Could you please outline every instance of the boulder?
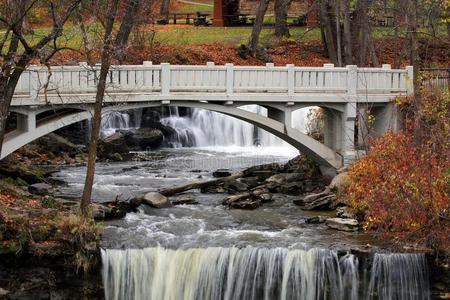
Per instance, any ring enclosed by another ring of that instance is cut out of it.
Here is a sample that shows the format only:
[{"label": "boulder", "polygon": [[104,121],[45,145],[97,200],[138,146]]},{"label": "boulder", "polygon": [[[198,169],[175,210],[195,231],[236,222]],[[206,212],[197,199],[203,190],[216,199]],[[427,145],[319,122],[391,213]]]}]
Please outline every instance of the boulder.
[{"label": "boulder", "polygon": [[293,200],[294,204],[301,206],[305,210],[329,210],[334,208],[336,197],[337,196],[328,189],[323,190],[325,191],[315,194],[311,194],[299,199]]},{"label": "boulder", "polygon": [[356,217],[354,213],[352,212],[351,211],[348,207],[344,206],[342,207],[340,207],[336,208],[336,216],[340,218],[355,219]]},{"label": "boulder", "polygon": [[185,195],[180,195],[175,198],[172,202],[173,205],[188,205],[196,204],[200,203],[196,200],[195,199],[193,195],[187,194],[183,194]]},{"label": "boulder", "polygon": [[347,172],[343,172],[335,176],[332,180],[329,186],[330,189],[334,191],[339,191],[343,189],[349,182],[349,177]]},{"label": "boulder", "polygon": [[218,169],[212,173],[213,177],[219,178],[223,177],[227,177],[232,175],[231,171],[228,169]]},{"label": "boulder", "polygon": [[157,192],[150,192],[145,194],[142,198],[142,203],[143,203],[156,208],[164,208],[172,206],[167,197]]},{"label": "boulder", "polygon": [[128,135],[126,140],[128,145],[134,145],[138,146],[141,150],[150,149],[154,149],[159,147],[164,140],[164,136],[163,132],[159,129],[149,128],[140,128],[134,131],[133,131],[131,135]]},{"label": "boulder", "polygon": [[246,199],[250,198],[251,194],[249,193],[241,193],[243,194],[232,195],[227,197],[223,199],[222,204],[225,205],[231,205],[232,203],[240,201]]},{"label": "boulder", "polygon": [[115,161],[122,160],[130,156],[129,153],[130,149],[126,142],[127,136],[128,138],[129,133],[120,131],[99,141],[98,146],[98,157],[103,160],[111,160]]},{"label": "boulder", "polygon": [[336,196],[333,194],[331,194],[317,199],[311,202],[308,202],[304,204],[301,208],[304,210],[332,210],[333,208],[334,201],[336,200]]},{"label": "boulder", "polygon": [[224,188],[228,190],[229,193],[244,192],[248,190],[248,185],[238,180],[232,180],[224,183]]},{"label": "boulder", "polygon": [[240,182],[247,184],[249,188],[253,188],[258,186],[263,182],[261,181],[260,181],[258,177],[254,176],[252,177],[246,177],[240,178]]},{"label": "boulder", "polygon": [[229,206],[230,208],[241,209],[254,209],[258,208],[261,204],[261,201],[250,193],[241,193],[243,194],[234,195],[226,197],[221,204]]},{"label": "boulder", "polygon": [[334,218],[333,218],[330,218],[326,220],[325,224],[330,228],[337,230],[351,232],[360,230],[359,229],[359,224],[357,220],[355,219]]},{"label": "boulder", "polygon": [[38,183],[28,186],[28,191],[32,194],[43,196],[50,194],[50,192],[52,188],[52,186],[46,183]]},{"label": "boulder", "polygon": [[277,189],[278,192],[283,194],[292,195],[298,195],[302,193],[303,193],[303,189],[304,183],[299,181],[297,182],[287,182],[279,186]]},{"label": "boulder", "polygon": [[252,196],[263,203],[265,202],[269,202],[273,201],[272,192],[271,194],[267,188],[258,188],[260,189],[256,189],[251,192],[251,196]]}]

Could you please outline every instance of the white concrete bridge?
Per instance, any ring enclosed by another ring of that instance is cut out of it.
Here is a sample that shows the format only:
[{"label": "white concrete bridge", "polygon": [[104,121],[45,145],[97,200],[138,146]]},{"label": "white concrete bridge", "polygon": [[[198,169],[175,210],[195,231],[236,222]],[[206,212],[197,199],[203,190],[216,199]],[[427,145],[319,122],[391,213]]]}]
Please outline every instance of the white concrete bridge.
[{"label": "white concrete bridge", "polygon": [[[198,108],[219,112],[251,123],[270,132],[291,144],[323,165],[339,168],[354,158],[355,140],[355,123],[358,111],[364,113],[370,106],[375,117],[375,126],[380,133],[396,124],[388,117],[389,101],[398,96],[412,93],[412,67],[394,70],[388,65],[378,68],[358,68],[354,66],[339,68],[327,63],[322,67],[296,67],[292,65],[276,67],[272,64],[260,67],[235,66],[228,64],[219,66],[212,63],[201,66],[178,66],[166,64],[155,65],[145,61],[143,65],[112,66],[109,76],[104,112],[165,105]],[[6,135],[1,155],[1,159],[30,142],[46,134],[68,125],[92,117],[99,66],[91,67],[85,64],[78,66],[59,66],[48,69],[44,67],[31,67],[22,75],[12,102],[11,112],[17,113],[17,128]],[[326,110],[325,144],[320,143],[292,127],[291,115],[294,110],[311,106],[319,106]],[[268,117],[246,111],[238,107],[254,103],[268,109]],[[359,134],[361,138],[364,128],[360,123]]]}]

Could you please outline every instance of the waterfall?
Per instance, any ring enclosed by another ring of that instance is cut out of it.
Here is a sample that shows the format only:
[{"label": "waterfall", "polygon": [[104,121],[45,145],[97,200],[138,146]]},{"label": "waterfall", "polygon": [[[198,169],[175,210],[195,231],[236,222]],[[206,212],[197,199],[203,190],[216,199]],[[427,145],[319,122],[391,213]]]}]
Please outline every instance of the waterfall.
[{"label": "waterfall", "polygon": [[[191,115],[187,116],[180,116],[177,114],[172,114],[161,119],[162,123],[175,129],[177,135],[172,143],[174,147],[187,146],[205,147],[212,146],[239,146],[244,147],[255,146],[287,146],[285,142],[273,135],[251,124],[229,116],[219,113],[201,109],[193,109]],[[309,109],[301,109],[294,112],[292,117],[293,121],[292,126],[304,132],[305,130],[307,121],[306,116]],[[260,115],[267,116],[267,109],[257,105],[246,105],[239,108]]]},{"label": "waterfall", "polygon": [[375,255],[369,286],[359,281],[359,266],[357,257],[351,254],[339,257],[336,251],[323,249],[299,250],[291,250],[284,248],[257,248],[249,246],[241,249],[233,247],[224,249],[220,247],[172,250],[159,247],[142,249],[130,249],[124,250],[102,249],[103,277],[106,299],[163,299],[167,300],[184,299],[244,299],[248,300],[271,299],[362,299],[427,299],[429,294],[428,289],[428,275],[424,266],[425,260],[423,255],[397,254]]},{"label": "waterfall", "polygon": [[101,135],[104,137],[114,134],[118,130],[127,130],[134,129],[140,127],[142,116],[142,109],[137,109],[135,110],[122,112],[116,111],[109,112],[102,115],[101,128]]},{"label": "waterfall", "polygon": [[429,286],[427,264],[423,254],[397,254],[375,254],[370,280],[369,289],[369,295],[377,295],[379,299],[417,300],[425,299],[429,299]]},{"label": "waterfall", "polygon": [[[192,109],[189,114],[180,115],[178,107],[167,107],[163,109],[163,115],[161,119],[161,123],[174,129],[177,134],[165,142],[170,146],[175,148],[184,147],[237,146],[243,147],[256,146],[288,146],[285,142],[273,135],[251,124],[229,116],[219,113],[201,109]],[[128,130],[137,128],[140,126],[142,118],[142,109],[123,112],[109,112],[103,115],[102,120],[101,130],[102,138],[113,134],[118,130]],[[307,118],[307,114],[310,108],[295,110],[292,115],[292,127],[296,128],[303,132],[306,130]],[[267,109],[257,105],[246,105],[239,108],[261,115],[267,116]]]}]

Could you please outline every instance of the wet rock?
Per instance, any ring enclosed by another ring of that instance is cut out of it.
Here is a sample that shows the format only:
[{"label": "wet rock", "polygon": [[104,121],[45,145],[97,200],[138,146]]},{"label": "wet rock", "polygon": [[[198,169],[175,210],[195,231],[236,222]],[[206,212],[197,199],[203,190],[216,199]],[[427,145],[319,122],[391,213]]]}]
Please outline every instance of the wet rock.
[{"label": "wet rock", "polygon": [[238,180],[230,180],[232,181],[228,181],[224,184],[224,188],[226,188],[227,189],[229,193],[244,192],[248,190],[248,185]]},{"label": "wet rock", "polygon": [[359,224],[357,220],[355,219],[334,218],[328,218],[325,223],[328,227],[336,230],[345,231],[351,232],[360,230],[359,229]]},{"label": "wet rock", "polygon": [[313,201],[305,203],[301,208],[304,210],[329,210],[333,209],[333,205],[335,200],[336,200],[336,196],[334,194],[331,194],[326,196],[317,199]]},{"label": "wet rock", "polygon": [[314,217],[309,217],[305,219],[305,223],[310,224],[317,224],[326,223],[324,222],[328,219],[326,217],[320,216],[312,216]]},{"label": "wet rock", "polygon": [[193,195],[185,194],[187,195],[181,195],[176,197],[172,202],[173,205],[190,205],[196,204],[200,203],[196,200],[195,199]]},{"label": "wet rock", "polygon": [[226,197],[221,204],[229,206],[230,208],[241,209],[254,209],[258,208],[261,204],[261,201],[256,197],[252,196],[252,194],[248,193],[241,193],[243,194],[234,195]]},{"label": "wet rock", "polygon": [[252,171],[252,176],[256,176],[260,181],[264,181],[274,175],[276,172],[272,170],[258,170],[253,172]]},{"label": "wet rock", "polygon": [[164,136],[163,132],[159,129],[151,128],[139,128],[134,131],[129,135],[127,135],[126,141],[128,145],[135,145],[144,150],[147,149],[154,149],[159,147],[164,140]]},{"label": "wet rock", "polygon": [[223,177],[227,177],[232,175],[232,172],[228,169],[218,169],[212,173],[213,177],[219,178]]},{"label": "wet rock", "polygon": [[261,204],[259,200],[255,200],[249,199],[247,200],[245,200],[231,203],[230,206],[231,208],[240,209],[245,209],[252,210],[257,208],[260,207]]},{"label": "wet rock", "polygon": [[210,185],[212,186],[207,186],[203,187],[200,189],[201,193],[225,193],[226,191],[226,189],[221,185]]},{"label": "wet rock", "polygon": [[47,153],[53,153],[55,154],[64,152],[68,152],[70,156],[74,156],[79,153],[83,151],[85,147],[81,145],[77,145],[73,143],[64,137],[55,133],[50,133],[38,139],[36,142],[39,146],[46,150]]},{"label": "wet rock", "polygon": [[343,206],[345,207],[340,207],[336,208],[336,216],[340,218],[355,219],[356,217],[354,213],[352,212],[351,211],[349,207]]},{"label": "wet rock", "polygon": [[259,200],[263,203],[268,202],[272,202],[273,200],[272,194],[270,193],[265,193],[258,196]]},{"label": "wet rock", "polygon": [[256,189],[251,192],[251,196],[252,196],[263,203],[273,201],[272,193],[269,192],[269,189],[265,188],[258,188],[260,189]]},{"label": "wet rock", "polygon": [[258,177],[254,176],[252,177],[246,177],[240,178],[240,181],[243,183],[247,184],[249,188],[253,188],[258,186],[260,185],[262,181],[260,181]]},{"label": "wet rock", "polygon": [[125,217],[126,214],[130,212],[135,212],[137,208],[143,201],[137,198],[135,198],[128,201],[119,201],[119,200],[107,202],[99,203],[92,203],[93,217],[97,220],[108,220],[121,218]]},{"label": "wet rock", "polygon": [[164,208],[172,206],[167,197],[157,192],[149,192],[142,197],[142,203],[149,205],[156,208]]},{"label": "wet rock", "polygon": [[128,134],[127,132],[117,132],[112,135],[105,138],[99,141],[98,146],[98,157],[102,160],[111,160],[115,161],[122,160],[129,157],[130,149],[126,142]]},{"label": "wet rock", "polygon": [[44,183],[38,183],[28,186],[28,191],[32,194],[36,195],[43,196],[50,194],[50,190],[52,189],[52,186],[48,184]]},{"label": "wet rock", "polygon": [[3,297],[9,294],[10,292],[9,291],[2,288],[0,288],[0,297]]},{"label": "wet rock", "polygon": [[288,182],[290,183],[285,183],[278,187],[277,190],[280,193],[290,195],[298,195],[302,193],[303,191],[303,185],[305,185],[301,182]]},{"label": "wet rock", "polygon": [[247,199],[252,195],[249,193],[241,193],[243,194],[232,195],[225,198],[224,199],[222,202],[223,205],[231,205],[232,203]]},{"label": "wet rock", "polygon": [[244,177],[252,177],[256,176],[259,177],[264,177],[264,180],[274,175],[283,171],[284,166],[280,164],[276,163],[270,163],[272,164],[268,164],[253,166],[243,171],[244,175]]},{"label": "wet rock", "polygon": [[122,156],[122,155],[119,154],[119,153],[115,153],[111,155],[110,155],[109,159],[112,161],[122,161],[124,160]]},{"label": "wet rock", "polygon": [[31,167],[25,164],[19,163],[12,161],[7,158],[3,159],[5,160],[0,161],[0,177],[3,178],[10,177],[14,179],[18,179],[19,178],[30,184],[39,183],[44,182],[45,178],[51,175],[51,171],[47,171],[46,169],[38,167]]},{"label": "wet rock", "polygon": [[300,181],[304,179],[305,177],[306,176],[302,173],[279,173],[281,174],[276,174],[270,177],[265,181],[269,183],[273,183],[282,184],[288,182]]}]

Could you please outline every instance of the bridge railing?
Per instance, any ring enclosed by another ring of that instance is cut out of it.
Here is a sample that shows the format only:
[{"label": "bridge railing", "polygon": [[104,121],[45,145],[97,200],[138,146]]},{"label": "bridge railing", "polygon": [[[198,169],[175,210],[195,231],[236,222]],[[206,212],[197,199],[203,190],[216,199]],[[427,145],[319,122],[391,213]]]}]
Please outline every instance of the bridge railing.
[{"label": "bridge railing", "polygon": [[[112,66],[108,78],[107,93],[159,93],[166,96],[175,93],[223,93],[227,95],[247,93],[284,93],[291,96],[301,93],[337,93],[341,94],[350,93],[356,94],[373,93],[410,93],[411,89],[412,68],[400,69],[391,69],[389,65],[385,65],[381,68],[359,68],[355,66],[335,67],[331,64],[326,64],[322,67],[295,67],[294,65],[278,66],[271,64],[264,66],[235,66],[231,64],[219,65],[212,63],[205,65],[186,66],[165,64],[154,65],[150,62],[145,62],[141,65],[132,65]],[[89,94],[95,92],[100,69],[100,65],[92,67],[84,63],[77,66],[54,66],[50,70],[45,67],[33,66],[23,73],[19,81],[15,94],[20,97],[27,96],[34,99],[39,95],[46,93],[50,95],[79,94]]]}]

